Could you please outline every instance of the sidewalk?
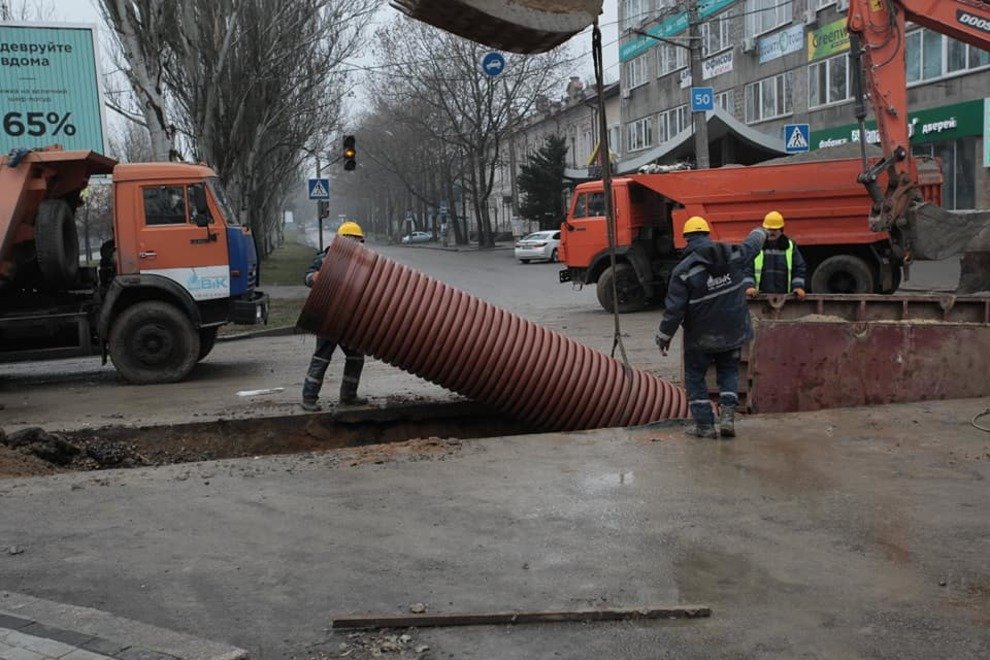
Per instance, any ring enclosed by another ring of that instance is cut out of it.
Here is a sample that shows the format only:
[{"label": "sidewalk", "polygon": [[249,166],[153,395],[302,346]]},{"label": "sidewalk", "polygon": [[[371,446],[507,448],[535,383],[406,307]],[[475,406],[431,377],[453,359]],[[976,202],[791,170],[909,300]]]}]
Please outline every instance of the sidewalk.
[{"label": "sidewalk", "polygon": [[119,617],[98,610],[59,603],[12,592],[0,591],[0,660],[234,660],[248,657],[244,650]]}]

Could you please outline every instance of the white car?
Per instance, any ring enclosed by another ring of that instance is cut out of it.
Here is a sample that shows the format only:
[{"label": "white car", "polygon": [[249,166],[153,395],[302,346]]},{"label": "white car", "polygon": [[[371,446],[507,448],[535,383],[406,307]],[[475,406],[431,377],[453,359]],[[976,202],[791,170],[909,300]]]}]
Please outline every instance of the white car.
[{"label": "white car", "polygon": [[515,244],[515,257],[521,262],[525,264],[532,260],[545,260],[553,263],[558,261],[558,250],[560,242],[560,230],[555,230],[530,233]]},{"label": "white car", "polygon": [[430,233],[419,231],[415,231],[410,234],[402,237],[401,242],[404,244],[428,242],[433,240],[432,235]]}]

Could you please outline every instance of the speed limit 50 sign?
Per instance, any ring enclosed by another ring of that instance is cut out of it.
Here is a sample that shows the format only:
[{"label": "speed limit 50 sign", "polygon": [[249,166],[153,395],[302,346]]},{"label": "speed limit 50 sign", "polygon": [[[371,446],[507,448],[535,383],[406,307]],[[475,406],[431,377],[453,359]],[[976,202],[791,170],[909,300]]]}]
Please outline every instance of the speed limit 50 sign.
[{"label": "speed limit 50 sign", "polygon": [[96,26],[32,25],[0,24],[0,154],[15,148],[34,148],[58,144],[69,150],[90,150],[100,153],[105,151],[104,115],[95,41]]}]

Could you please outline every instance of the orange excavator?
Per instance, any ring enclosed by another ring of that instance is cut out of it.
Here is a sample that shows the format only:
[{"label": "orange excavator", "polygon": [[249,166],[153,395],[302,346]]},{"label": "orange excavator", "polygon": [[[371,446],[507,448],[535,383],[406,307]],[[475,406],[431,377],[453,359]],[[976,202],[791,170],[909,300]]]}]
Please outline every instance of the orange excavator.
[{"label": "orange excavator", "polygon": [[[861,128],[860,143],[865,150],[864,125],[866,114],[863,92],[867,93],[875,114],[884,157],[858,177],[874,200],[868,222],[872,231],[888,231],[895,254],[907,267],[914,259],[927,260],[939,259],[963,253],[959,293],[990,291],[990,225],[985,216],[952,214],[923,199],[918,184],[917,164],[910,151],[906,67],[906,21],[911,22],[984,50],[990,50],[990,3],[980,0],[850,0],[846,29],[850,32],[857,101],[857,117]],[[888,173],[886,190],[880,191],[878,176],[883,170]],[[863,76],[868,89],[863,90]]]},{"label": "orange excavator", "polygon": [[[990,291],[990,223],[986,215],[950,213],[925,200],[920,192],[918,167],[910,151],[906,80],[906,20],[985,50],[990,48],[990,4],[985,0],[849,0],[847,26],[853,41],[851,48],[857,75],[858,117],[863,128],[867,111],[864,96],[868,97],[877,119],[884,158],[873,166],[866,165],[864,133],[860,136],[864,151],[864,171],[859,177],[874,201],[868,222],[872,231],[889,233],[895,258],[908,267],[913,260],[936,260],[963,253],[959,293]],[[392,5],[409,16],[480,43],[518,53],[534,53],[549,50],[593,23],[601,10],[602,0],[392,0]],[[887,188],[881,191],[879,174],[886,171]]]}]

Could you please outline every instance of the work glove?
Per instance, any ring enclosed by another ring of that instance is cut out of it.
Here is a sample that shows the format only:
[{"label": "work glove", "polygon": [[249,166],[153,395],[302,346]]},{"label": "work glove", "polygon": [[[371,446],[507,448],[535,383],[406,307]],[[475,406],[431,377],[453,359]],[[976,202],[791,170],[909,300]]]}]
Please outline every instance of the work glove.
[{"label": "work glove", "polygon": [[804,300],[806,296],[806,291],[802,288],[798,287],[793,290],[795,297],[799,300]]},{"label": "work glove", "polygon": [[746,289],[745,293],[748,298],[753,298],[758,294],[758,290],[754,287],[750,287]]},{"label": "work glove", "polygon": [[655,337],[655,342],[659,348],[661,355],[666,356],[671,342],[670,338],[662,338],[658,333]]}]

